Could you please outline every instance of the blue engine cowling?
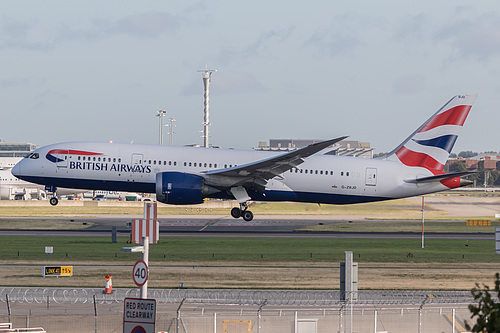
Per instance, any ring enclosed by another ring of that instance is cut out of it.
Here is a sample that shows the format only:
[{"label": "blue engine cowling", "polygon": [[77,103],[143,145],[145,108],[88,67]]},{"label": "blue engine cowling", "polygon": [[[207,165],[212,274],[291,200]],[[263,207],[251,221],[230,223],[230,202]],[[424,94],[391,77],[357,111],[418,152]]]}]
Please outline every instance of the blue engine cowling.
[{"label": "blue engine cowling", "polygon": [[174,204],[178,205],[187,204],[198,204],[203,203],[204,178],[198,175],[180,172],[162,172],[156,174],[156,195],[157,201],[168,204]]}]

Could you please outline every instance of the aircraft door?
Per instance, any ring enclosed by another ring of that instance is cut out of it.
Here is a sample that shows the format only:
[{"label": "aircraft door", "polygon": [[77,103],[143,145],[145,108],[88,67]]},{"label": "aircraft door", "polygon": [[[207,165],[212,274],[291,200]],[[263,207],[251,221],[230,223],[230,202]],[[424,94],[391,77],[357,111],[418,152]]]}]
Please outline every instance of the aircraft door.
[{"label": "aircraft door", "polygon": [[375,168],[366,168],[365,180],[365,184],[368,186],[376,186],[377,184],[377,169]]},{"label": "aircraft door", "polygon": [[131,162],[132,166],[141,165],[142,165],[143,159],[143,154],[133,153]]},{"label": "aircraft door", "polygon": [[58,168],[65,168],[68,166],[69,152],[68,150],[61,150],[57,152],[57,155],[56,164]]},{"label": "aircraft door", "polygon": [[130,173],[130,179],[133,181],[140,181],[143,177],[143,173],[141,172],[135,172],[141,170],[141,168],[144,162],[143,155],[138,153],[133,153],[131,157],[131,162],[132,170],[135,170]]}]

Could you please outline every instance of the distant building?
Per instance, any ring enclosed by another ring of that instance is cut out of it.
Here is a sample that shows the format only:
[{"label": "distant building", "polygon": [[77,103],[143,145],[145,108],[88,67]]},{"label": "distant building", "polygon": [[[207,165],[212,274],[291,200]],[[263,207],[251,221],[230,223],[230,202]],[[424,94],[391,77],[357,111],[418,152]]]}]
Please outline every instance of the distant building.
[{"label": "distant building", "polygon": [[491,155],[483,153],[473,157],[464,158],[462,157],[448,159],[448,163],[450,167],[459,161],[464,161],[466,166],[467,170],[472,171],[476,171],[482,167],[483,169],[488,170],[496,170],[500,171],[500,155]]},{"label": "distant building", "polygon": [[29,153],[39,147],[35,145],[30,143],[7,143],[0,139],[0,170],[5,169],[9,169],[13,167],[20,160]]},{"label": "distant building", "polygon": [[30,152],[38,148],[39,147],[31,143],[9,143],[5,142],[2,140],[0,140],[0,157],[24,157]]},{"label": "distant building", "polygon": [[[353,140],[345,140],[338,142],[335,146],[331,146],[332,149],[325,154],[344,156],[353,156],[367,158],[373,158],[373,152],[374,148],[371,148],[369,142],[361,142]],[[313,139],[269,139],[269,145],[264,141],[260,141],[258,147],[253,148],[254,150],[263,151],[281,151],[285,152],[301,148],[314,143],[323,141],[325,140]]]}]

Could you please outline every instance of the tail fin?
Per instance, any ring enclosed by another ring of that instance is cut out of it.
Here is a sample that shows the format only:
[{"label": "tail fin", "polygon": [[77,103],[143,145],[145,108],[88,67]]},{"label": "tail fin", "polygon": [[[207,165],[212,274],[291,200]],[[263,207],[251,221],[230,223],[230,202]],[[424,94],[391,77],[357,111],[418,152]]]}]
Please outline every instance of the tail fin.
[{"label": "tail fin", "polygon": [[477,95],[457,95],[450,100],[395,149],[386,156],[387,160],[397,161],[411,167],[422,167],[427,169],[436,174],[441,173],[446,162]]}]

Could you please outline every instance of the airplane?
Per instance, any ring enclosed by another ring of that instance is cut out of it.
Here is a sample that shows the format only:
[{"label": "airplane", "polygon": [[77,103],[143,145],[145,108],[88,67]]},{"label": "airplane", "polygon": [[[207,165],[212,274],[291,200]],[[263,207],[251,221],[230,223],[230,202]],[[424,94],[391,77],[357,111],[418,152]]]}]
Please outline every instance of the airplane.
[{"label": "airplane", "polygon": [[[253,213],[248,209],[250,201],[286,201],[325,204],[350,204],[371,202],[417,196],[470,185],[472,181],[460,178],[474,172],[443,173],[443,168],[477,95],[457,95],[452,98],[398,146],[384,157],[372,159],[331,155],[323,152],[328,148],[347,137],[346,136],[315,143],[287,153],[207,148],[89,142],[70,142],[53,144],[37,149],[20,161],[11,171],[16,177],[31,182],[46,185],[46,189],[55,194],[57,187],[79,188],[83,189],[155,193],[157,202],[178,205],[203,203],[206,198],[237,200],[240,206],[232,208],[231,215],[235,218],[241,217],[246,221],[253,220]],[[58,204],[55,195],[49,200],[52,205]]]}]

